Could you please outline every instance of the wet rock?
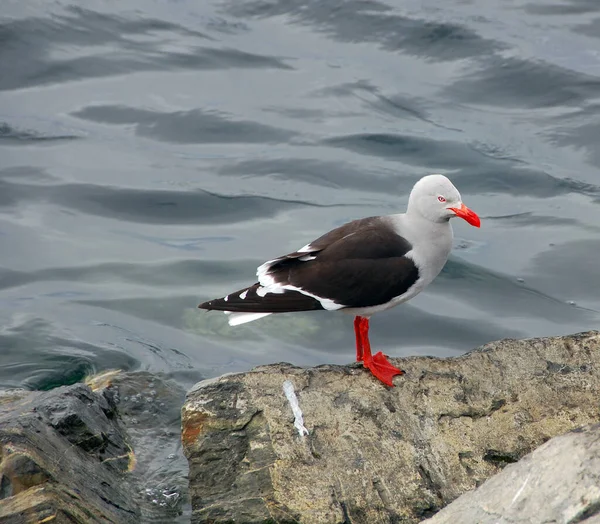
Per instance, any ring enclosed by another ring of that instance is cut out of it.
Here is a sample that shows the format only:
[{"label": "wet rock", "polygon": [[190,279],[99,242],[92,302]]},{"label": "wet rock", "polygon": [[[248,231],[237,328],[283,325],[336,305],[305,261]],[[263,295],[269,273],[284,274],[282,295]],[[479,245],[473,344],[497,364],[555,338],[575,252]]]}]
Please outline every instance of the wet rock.
[{"label": "wet rock", "polygon": [[106,386],[115,396],[120,418],[126,426],[128,438],[135,453],[135,466],[131,473],[135,480],[136,489],[134,498],[139,505],[142,519],[138,522],[148,523],[153,522],[162,524],[189,523],[188,470],[187,462],[182,452],[180,435],[181,423],[180,414],[186,391],[175,382],[159,375],[141,371],[130,373],[117,373],[106,380]]},{"label": "wet rock", "polygon": [[426,520],[427,524],[446,524],[467,523],[490,524],[528,524],[533,522],[584,523],[591,524],[600,522],[600,489],[598,483],[598,472],[600,468],[600,425],[594,425],[555,437],[524,457],[516,464],[510,465],[475,490],[464,494],[430,519]]},{"label": "wet rock", "polygon": [[50,521],[63,522],[139,522],[140,511],[133,502],[131,493],[120,479],[129,471],[133,456],[124,427],[117,419],[115,400],[105,391],[95,394],[86,384],[58,388],[49,392],[25,392],[0,405],[0,440],[2,460],[0,464],[0,521],[17,523]]},{"label": "wet rock", "polygon": [[[246,373],[228,375],[200,383],[189,392],[182,413],[182,442],[190,467],[190,487],[193,523],[257,522],[363,523],[418,522],[436,514],[440,509],[505,468],[519,466],[521,458],[555,436],[600,420],[600,333],[590,332],[572,336],[494,342],[460,357],[443,359],[422,357],[391,359],[407,373],[395,379],[396,388],[386,388],[358,365],[321,367],[303,369],[286,364],[263,366]],[[282,386],[285,380],[293,382],[308,436],[301,436]]]},{"label": "wet rock", "polygon": [[[185,459],[179,451],[179,412],[184,393],[180,387],[165,379],[144,372],[130,373],[109,372],[88,379],[88,383],[56,388],[48,392],[13,390],[0,392],[0,522],[20,524],[43,522],[111,522],[118,523],[161,522],[177,522],[178,517],[184,517],[187,495]],[[166,455],[174,455],[173,460],[167,461]]]}]

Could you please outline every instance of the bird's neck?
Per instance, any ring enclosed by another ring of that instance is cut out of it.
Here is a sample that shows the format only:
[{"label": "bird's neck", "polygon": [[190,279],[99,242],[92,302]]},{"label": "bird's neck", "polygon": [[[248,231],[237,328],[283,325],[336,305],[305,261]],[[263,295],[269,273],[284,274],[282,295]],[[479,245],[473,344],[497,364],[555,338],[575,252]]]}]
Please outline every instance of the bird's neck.
[{"label": "bird's neck", "polygon": [[442,218],[438,221],[434,221],[420,213],[418,209],[410,209],[403,215],[405,224],[409,225],[413,228],[421,230],[423,232],[430,232],[435,235],[448,230],[452,231],[450,221],[446,218]]},{"label": "bird's neck", "polygon": [[418,213],[408,213],[395,215],[391,218],[396,227],[396,232],[407,239],[415,248],[420,249],[423,247],[428,250],[438,250],[441,252],[449,252],[451,248],[453,237],[453,230],[450,221],[446,220],[439,222],[434,222]]}]

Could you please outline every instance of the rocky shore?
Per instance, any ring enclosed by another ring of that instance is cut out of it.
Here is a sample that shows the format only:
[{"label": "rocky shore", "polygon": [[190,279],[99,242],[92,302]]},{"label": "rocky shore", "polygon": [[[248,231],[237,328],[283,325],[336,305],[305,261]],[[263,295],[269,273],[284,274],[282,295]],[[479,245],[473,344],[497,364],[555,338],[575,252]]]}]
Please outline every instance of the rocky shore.
[{"label": "rocky shore", "polygon": [[[495,342],[456,358],[408,358],[391,360],[407,373],[395,379],[395,388],[384,387],[359,366],[323,366],[305,370],[283,363],[200,383],[188,394],[183,410],[183,446],[190,465],[190,491],[193,510],[192,522],[363,523],[415,523],[433,517],[432,522],[473,524],[487,522],[586,522],[600,511],[600,489],[594,468],[600,430],[596,427],[549,442],[552,438],[600,422],[600,333],[591,332],[572,336]],[[301,435],[282,385],[289,380],[293,385],[308,435]]]},{"label": "rocky shore", "polygon": [[4,524],[45,523],[91,523],[189,522],[189,513],[185,515],[188,489],[180,443],[180,419],[178,415],[185,393],[176,384],[145,372],[125,373],[113,371],[90,378],[86,384],[59,387],[50,391],[7,390],[0,393],[0,522]]},{"label": "rocky shore", "polygon": [[3,391],[0,397],[0,522],[15,523],[43,522],[135,522],[368,524],[385,523],[600,523],[600,484],[597,479],[600,450],[600,332],[588,332],[571,336],[494,342],[456,358],[415,357],[391,360],[407,373],[395,379],[395,388],[386,388],[358,365],[300,368],[287,364],[274,364],[201,382],[185,395],[177,385],[147,373],[106,373],[82,383],[45,392],[17,390]]}]

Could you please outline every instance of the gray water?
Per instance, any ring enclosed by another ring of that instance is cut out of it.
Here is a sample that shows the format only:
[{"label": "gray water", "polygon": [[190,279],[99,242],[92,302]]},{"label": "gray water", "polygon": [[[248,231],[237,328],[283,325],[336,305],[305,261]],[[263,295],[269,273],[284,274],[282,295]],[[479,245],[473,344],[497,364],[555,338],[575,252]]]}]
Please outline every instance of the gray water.
[{"label": "gray water", "polygon": [[352,318],[339,313],[314,312],[276,316],[232,329],[223,314],[198,310],[196,304],[253,283],[256,267],[266,259],[294,250],[332,228],[354,218],[404,211],[410,186],[422,175],[441,171],[453,180],[467,204],[483,218],[481,230],[454,220],[455,249],[441,276],[424,292],[409,303],[372,318],[372,346],[391,355],[457,355],[493,339],[570,333],[600,327],[600,269],[600,3],[595,0],[526,2],[302,0],[242,1],[141,0],[103,1],[2,0],[0,18],[0,385],[46,388],[75,381],[91,372],[111,368],[161,370],[187,387],[196,380],[282,360],[305,366],[354,360]]}]

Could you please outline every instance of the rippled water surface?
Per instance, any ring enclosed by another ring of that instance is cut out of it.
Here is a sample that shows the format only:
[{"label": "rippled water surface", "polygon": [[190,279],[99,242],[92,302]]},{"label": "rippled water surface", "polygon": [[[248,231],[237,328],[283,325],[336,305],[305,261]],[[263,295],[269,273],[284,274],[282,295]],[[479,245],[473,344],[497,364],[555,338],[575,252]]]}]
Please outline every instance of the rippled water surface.
[{"label": "rippled water surface", "polygon": [[282,360],[301,365],[351,362],[354,357],[352,319],[345,315],[320,312],[275,316],[237,328],[227,327],[225,315],[197,310],[197,304],[254,282],[255,267],[267,259],[296,249],[328,230],[353,218],[404,211],[410,186],[422,175],[442,171],[456,183],[466,203],[483,217],[481,230],[454,220],[455,249],[441,276],[422,294],[407,304],[373,317],[372,345],[392,355],[456,355],[490,340],[576,332],[600,326],[600,3],[595,0],[476,2],[465,0],[314,0],[225,1],[153,0],[91,1],[3,0],[0,21],[0,385],[44,388],[75,381],[90,372],[114,367],[167,372],[186,387],[198,379]]}]

